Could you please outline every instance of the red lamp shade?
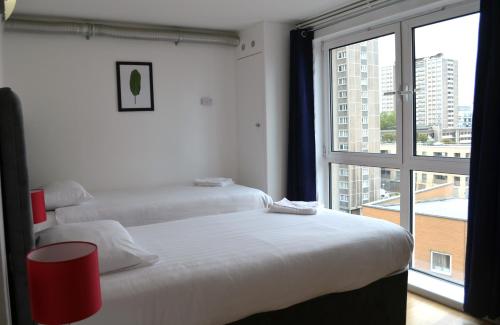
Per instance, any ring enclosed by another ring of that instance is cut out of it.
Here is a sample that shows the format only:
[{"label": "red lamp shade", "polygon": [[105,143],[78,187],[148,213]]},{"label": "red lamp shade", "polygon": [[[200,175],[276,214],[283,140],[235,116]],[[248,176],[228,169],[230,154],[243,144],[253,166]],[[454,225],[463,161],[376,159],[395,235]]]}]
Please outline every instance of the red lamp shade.
[{"label": "red lamp shade", "polygon": [[36,224],[43,222],[45,222],[47,219],[45,207],[45,200],[44,191],[42,190],[33,190],[30,192],[31,198],[31,204],[32,208],[33,222]]},{"label": "red lamp shade", "polygon": [[30,252],[27,256],[27,267],[32,316],[35,321],[42,324],[59,324],[75,322],[86,318],[94,314],[100,309],[102,304],[101,299],[100,282],[98,264],[97,245],[87,242],[75,242],[58,243],[41,247]]}]

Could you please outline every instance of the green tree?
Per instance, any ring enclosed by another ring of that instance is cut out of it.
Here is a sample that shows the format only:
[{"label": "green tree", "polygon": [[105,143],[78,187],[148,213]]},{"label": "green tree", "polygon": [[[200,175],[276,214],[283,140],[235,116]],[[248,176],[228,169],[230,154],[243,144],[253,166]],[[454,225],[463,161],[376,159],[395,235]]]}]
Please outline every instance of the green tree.
[{"label": "green tree", "polygon": [[420,142],[427,142],[428,140],[428,135],[425,133],[419,133],[417,136],[417,141]]},{"label": "green tree", "polygon": [[130,78],[130,90],[134,97],[134,104],[136,104],[136,96],[138,96],[140,92],[141,88],[141,76],[138,70],[134,69],[131,73]]},{"label": "green tree", "polygon": [[380,126],[381,130],[395,130],[396,128],[396,116],[395,112],[382,112],[380,115]]},{"label": "green tree", "polygon": [[394,143],[396,138],[395,133],[384,133],[382,136],[382,141],[386,143]]}]

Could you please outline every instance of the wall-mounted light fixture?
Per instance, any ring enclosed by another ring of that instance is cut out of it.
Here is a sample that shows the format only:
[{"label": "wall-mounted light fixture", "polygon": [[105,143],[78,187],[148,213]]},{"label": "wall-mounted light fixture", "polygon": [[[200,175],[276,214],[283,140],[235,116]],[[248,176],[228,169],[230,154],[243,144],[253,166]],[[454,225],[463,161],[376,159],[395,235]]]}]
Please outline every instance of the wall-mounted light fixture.
[{"label": "wall-mounted light fixture", "polygon": [[12,14],[14,10],[16,4],[16,0],[4,0],[4,10],[3,12],[4,20],[8,20]]}]

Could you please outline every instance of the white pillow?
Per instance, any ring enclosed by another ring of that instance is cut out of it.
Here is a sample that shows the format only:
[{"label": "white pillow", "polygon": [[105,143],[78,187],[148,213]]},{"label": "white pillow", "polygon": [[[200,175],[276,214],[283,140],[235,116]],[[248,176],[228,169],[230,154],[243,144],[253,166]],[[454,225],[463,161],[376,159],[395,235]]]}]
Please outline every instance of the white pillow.
[{"label": "white pillow", "polygon": [[82,185],[74,181],[68,180],[51,183],[43,187],[45,195],[46,210],[54,210],[58,208],[68,206],[77,205],[93,198],[83,187]]},{"label": "white pillow", "polygon": [[56,225],[39,233],[39,241],[38,246],[40,246],[67,241],[84,241],[91,242],[97,245],[98,249],[99,269],[101,274],[126,268],[143,266],[153,264],[157,262],[159,257],[144,250],[136,245],[133,239],[124,227],[116,221],[110,220],[101,220],[89,222]]}]

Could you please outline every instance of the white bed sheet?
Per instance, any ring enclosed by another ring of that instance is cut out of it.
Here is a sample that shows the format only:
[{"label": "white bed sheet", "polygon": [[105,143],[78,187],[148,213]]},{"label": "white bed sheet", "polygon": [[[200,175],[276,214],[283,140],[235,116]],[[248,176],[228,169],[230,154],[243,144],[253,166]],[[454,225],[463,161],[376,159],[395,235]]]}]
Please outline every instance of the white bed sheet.
[{"label": "white bed sheet", "polygon": [[410,259],[413,246],[412,236],[402,228],[385,221],[321,209],[318,215],[306,216],[268,213],[264,210],[243,212],[194,218],[152,225],[128,228],[129,232],[139,245],[160,256],[160,261],[152,266],[101,276],[103,307],[101,311],[81,323],[89,325],[102,324],[182,325],[199,324],[225,324],[259,312],[279,309],[329,293],[353,290],[363,287],[374,281],[406,269]]},{"label": "white bed sheet", "polygon": [[209,215],[264,208],[272,203],[271,197],[257,189],[234,184],[222,187],[202,187],[190,185],[174,185],[156,188],[129,190],[104,191],[92,193],[95,198],[76,206],[55,209],[56,219],[58,223],[84,222],[88,221],[110,219],[118,221],[124,226],[137,226],[174,220],[197,216]]}]

